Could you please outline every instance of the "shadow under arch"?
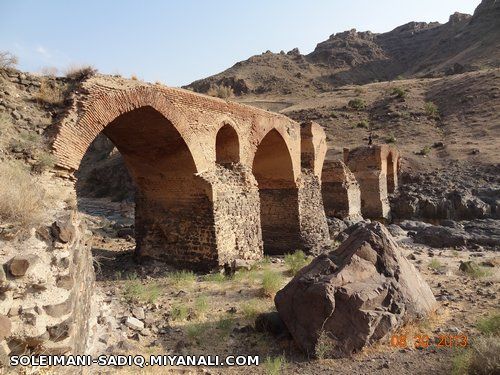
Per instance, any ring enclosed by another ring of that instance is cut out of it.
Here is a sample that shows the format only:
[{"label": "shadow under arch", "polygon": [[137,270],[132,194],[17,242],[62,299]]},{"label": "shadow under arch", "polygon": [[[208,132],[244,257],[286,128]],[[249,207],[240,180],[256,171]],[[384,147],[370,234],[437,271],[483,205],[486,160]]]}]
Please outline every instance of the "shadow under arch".
[{"label": "shadow under arch", "polygon": [[258,184],[260,203],[260,212],[263,242],[265,254],[282,254],[295,251],[301,246],[298,195],[297,185],[294,178],[293,165],[289,150],[282,136],[275,128],[267,133],[258,146],[253,162],[252,170]]},{"label": "shadow under arch", "polygon": [[104,127],[102,132],[119,151],[135,185],[135,221],[136,255],[158,259],[177,266],[195,269],[208,269],[216,265],[217,257],[211,187],[209,183],[197,175],[197,170],[192,154],[183,138],[172,122],[151,106],[142,106],[120,115]]}]

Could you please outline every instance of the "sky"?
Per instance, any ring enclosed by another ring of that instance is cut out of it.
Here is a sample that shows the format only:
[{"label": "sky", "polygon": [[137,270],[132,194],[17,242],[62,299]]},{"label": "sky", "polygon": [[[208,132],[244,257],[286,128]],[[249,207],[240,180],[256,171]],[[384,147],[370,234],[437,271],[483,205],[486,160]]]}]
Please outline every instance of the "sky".
[{"label": "sky", "polygon": [[273,52],[288,51],[296,47],[303,53],[310,53],[317,44],[335,33],[355,28],[359,31],[385,32],[410,21],[447,22],[450,14],[456,11],[472,14],[480,0],[237,0],[72,0],[0,0],[0,51],[9,51],[18,56],[20,70],[36,72],[46,67],[56,67],[62,72],[69,67],[89,64],[108,74],[135,75],[141,79],[152,82],[159,81],[171,86],[180,86],[225,70],[237,62],[269,50]]}]

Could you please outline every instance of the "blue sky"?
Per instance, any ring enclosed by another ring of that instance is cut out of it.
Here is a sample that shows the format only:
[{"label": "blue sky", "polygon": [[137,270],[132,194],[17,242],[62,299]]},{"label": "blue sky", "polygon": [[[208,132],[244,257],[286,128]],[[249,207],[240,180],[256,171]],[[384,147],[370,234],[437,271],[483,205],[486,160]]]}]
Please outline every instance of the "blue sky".
[{"label": "blue sky", "polygon": [[148,0],[87,0],[83,1],[55,0],[0,0],[0,50],[8,50],[19,56],[21,70],[38,71],[43,67],[54,66],[62,70],[69,65],[92,64],[104,73],[130,75],[134,74],[148,81],[160,81],[172,86],[179,86],[219,72],[239,61],[268,50],[277,52],[298,47],[303,54],[312,51],[317,43],[326,39],[331,34],[353,28],[362,31],[384,32],[412,20],[446,22],[450,14],[456,11],[471,14],[480,0],[286,0],[210,0]]}]

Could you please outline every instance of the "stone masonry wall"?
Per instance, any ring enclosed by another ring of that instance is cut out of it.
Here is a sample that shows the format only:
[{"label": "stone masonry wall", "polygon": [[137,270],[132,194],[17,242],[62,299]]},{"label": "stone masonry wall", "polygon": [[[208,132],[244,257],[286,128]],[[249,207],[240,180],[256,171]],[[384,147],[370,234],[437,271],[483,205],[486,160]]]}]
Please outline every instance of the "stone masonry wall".
[{"label": "stone masonry wall", "polygon": [[327,244],[330,239],[327,222],[325,214],[321,190],[321,183],[318,177],[315,175],[313,170],[302,169],[301,180],[300,178],[298,196],[299,200],[300,226],[302,241],[302,248],[308,252],[315,253],[319,252],[322,246]]},{"label": "stone masonry wall", "polygon": [[196,200],[192,199],[188,204],[172,206],[165,207],[161,202],[146,197],[142,194],[138,193],[136,197],[135,223],[136,253],[140,256],[151,257],[179,267],[185,267],[197,270],[208,270],[217,266],[217,247],[214,218],[213,205],[207,196],[200,196]]},{"label": "stone masonry wall", "polygon": [[216,233],[218,248],[218,264],[223,265],[236,259],[257,260],[263,256],[263,248],[260,215],[260,206],[257,182],[249,169],[238,163],[227,167],[216,165],[215,171],[203,173],[203,177],[212,183],[214,204],[214,213]]},{"label": "stone masonry wall", "polygon": [[3,266],[0,270],[0,359],[5,365],[9,354],[30,353],[61,354],[66,353],[83,354],[85,350],[90,312],[90,303],[94,280],[94,273],[91,252],[91,234],[80,221],[75,212],[65,214],[50,227],[42,227],[33,230],[25,241],[0,241],[0,261]]},{"label": "stone masonry wall", "polygon": [[299,218],[298,191],[296,188],[284,188],[280,189],[259,189],[261,208],[261,215],[262,235],[264,246],[264,253],[271,255],[289,253],[302,248],[302,243]]},{"label": "stone masonry wall", "polygon": [[341,219],[352,219],[356,220],[361,218],[361,194],[359,185],[354,175],[341,160],[325,164],[322,176],[322,192],[325,211],[327,217],[335,217]]}]

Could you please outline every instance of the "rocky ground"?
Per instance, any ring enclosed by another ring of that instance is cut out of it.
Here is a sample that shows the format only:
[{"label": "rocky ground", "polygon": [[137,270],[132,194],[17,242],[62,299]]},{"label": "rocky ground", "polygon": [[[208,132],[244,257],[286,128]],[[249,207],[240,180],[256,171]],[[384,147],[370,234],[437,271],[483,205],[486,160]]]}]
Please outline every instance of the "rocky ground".
[{"label": "rocky ground", "polygon": [[[267,257],[249,270],[241,269],[232,278],[221,274],[199,275],[179,271],[154,261],[138,264],[133,261],[134,243],[131,230],[132,207],[102,199],[84,199],[79,202],[80,211],[84,211],[95,235],[93,249],[97,275],[95,318],[91,341],[91,353],[164,354],[259,354],[264,364],[258,367],[222,369],[217,368],[177,369],[185,373],[272,373],[273,364],[286,366],[285,373],[329,373],[333,372],[354,374],[379,373],[425,374],[432,370],[451,371],[453,359],[464,349],[457,347],[430,347],[426,349],[416,349],[411,346],[416,335],[423,334],[435,340],[441,335],[466,335],[471,342],[480,336],[475,324],[479,319],[498,310],[499,273],[500,259],[497,251],[445,248],[438,249],[415,243],[401,227],[390,227],[404,253],[422,274],[430,286],[440,305],[434,316],[401,329],[398,335],[407,335],[409,347],[393,347],[388,339],[346,359],[307,359],[294,345],[288,337],[276,337],[267,332],[258,332],[255,327],[255,319],[260,313],[274,311],[273,287],[264,286],[263,280],[272,277],[278,289],[291,279],[290,264],[281,257]],[[470,261],[480,266],[479,271],[468,273],[460,270],[461,263]],[[145,369],[142,373],[160,373],[160,369]],[[111,370],[94,369],[105,373]]]}]

